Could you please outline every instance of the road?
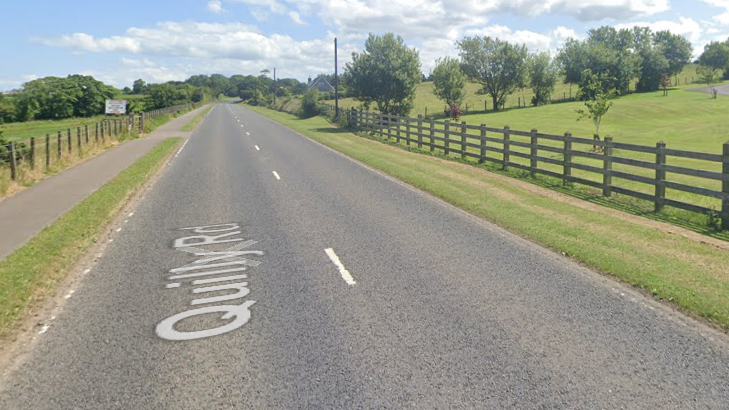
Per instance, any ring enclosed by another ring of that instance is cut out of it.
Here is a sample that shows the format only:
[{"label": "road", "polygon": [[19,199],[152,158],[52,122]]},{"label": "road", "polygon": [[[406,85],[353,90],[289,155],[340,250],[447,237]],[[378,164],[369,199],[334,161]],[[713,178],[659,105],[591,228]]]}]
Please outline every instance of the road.
[{"label": "road", "polygon": [[0,409],[369,409],[602,408],[721,409],[729,403],[729,346],[723,337],[567,260],[380,174],[236,105],[218,104],[137,207],[44,333],[37,336],[29,352],[0,380]]},{"label": "road", "polygon": [[[715,88],[717,90],[717,94],[720,95],[729,95],[729,84],[725,84],[721,85],[716,85]],[[699,88],[687,89],[686,91],[692,92],[696,92],[711,93],[710,87],[701,87]]]}]

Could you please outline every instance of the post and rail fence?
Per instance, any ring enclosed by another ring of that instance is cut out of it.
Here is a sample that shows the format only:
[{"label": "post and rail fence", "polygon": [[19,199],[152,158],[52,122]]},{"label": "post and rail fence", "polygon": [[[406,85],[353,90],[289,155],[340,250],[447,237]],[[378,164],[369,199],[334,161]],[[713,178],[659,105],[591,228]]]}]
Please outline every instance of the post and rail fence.
[{"label": "post and rail fence", "polygon": [[[368,131],[398,142],[404,141],[407,145],[416,144],[420,150],[425,146],[430,152],[439,150],[445,155],[453,154],[482,163],[489,162],[499,165],[502,169],[515,168],[533,175],[541,174],[562,180],[564,184],[575,183],[597,188],[606,198],[617,194],[652,202],[656,213],[667,206],[719,218],[722,229],[729,229],[729,142],[723,144],[721,154],[706,153],[667,148],[664,142],[649,146],[616,142],[610,136],[601,140],[574,137],[569,133],[554,135],[540,133],[535,129],[528,131],[489,127],[485,124],[471,125],[464,122],[439,121],[419,115],[415,118],[346,109],[340,115],[352,127]],[[666,191],[689,193],[673,200]]]},{"label": "post and rail fence", "polygon": [[121,137],[130,135],[134,132],[144,134],[145,126],[151,120],[158,117],[192,109],[197,106],[193,103],[188,103],[145,112],[134,113],[116,118],[107,118],[95,123],[57,131],[57,138],[53,138],[50,133],[42,137],[33,137],[28,139],[11,141],[4,146],[0,146],[0,166],[9,168],[10,180],[17,180],[20,166],[26,163],[31,170],[36,169],[39,161],[47,169],[62,159],[63,155],[83,154],[83,148],[91,145],[105,144],[109,140],[117,140]]}]

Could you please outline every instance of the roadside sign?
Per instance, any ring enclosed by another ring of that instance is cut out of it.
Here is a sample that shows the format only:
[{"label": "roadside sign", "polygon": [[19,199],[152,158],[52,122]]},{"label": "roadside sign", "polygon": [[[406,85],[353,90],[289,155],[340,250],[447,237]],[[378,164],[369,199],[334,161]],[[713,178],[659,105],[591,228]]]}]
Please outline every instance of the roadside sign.
[{"label": "roadside sign", "polygon": [[126,114],[126,108],[127,100],[106,100],[106,104],[105,113],[108,114]]}]

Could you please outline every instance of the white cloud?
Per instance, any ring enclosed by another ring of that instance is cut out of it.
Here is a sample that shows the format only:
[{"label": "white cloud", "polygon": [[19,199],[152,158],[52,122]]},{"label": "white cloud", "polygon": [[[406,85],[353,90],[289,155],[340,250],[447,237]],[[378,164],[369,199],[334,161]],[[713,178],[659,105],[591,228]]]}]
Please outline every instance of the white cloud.
[{"label": "white cloud", "polygon": [[207,9],[212,13],[216,14],[220,14],[224,12],[224,10],[222,6],[222,2],[219,0],[209,0],[207,4]]},{"label": "white cloud", "polygon": [[300,25],[306,25],[306,22],[302,20],[302,19],[298,12],[292,11],[291,10],[288,14],[292,21],[297,24]]},{"label": "white cloud", "polygon": [[725,12],[720,14],[715,15],[712,19],[716,22],[723,25],[729,25],[729,0],[701,0],[705,3],[711,6],[718,8],[724,9]]},{"label": "white cloud", "polygon": [[268,8],[271,12],[279,14],[284,14],[288,10],[286,6],[279,2],[275,0],[225,0],[225,1],[241,3],[246,4],[250,6],[254,6],[259,7]]}]

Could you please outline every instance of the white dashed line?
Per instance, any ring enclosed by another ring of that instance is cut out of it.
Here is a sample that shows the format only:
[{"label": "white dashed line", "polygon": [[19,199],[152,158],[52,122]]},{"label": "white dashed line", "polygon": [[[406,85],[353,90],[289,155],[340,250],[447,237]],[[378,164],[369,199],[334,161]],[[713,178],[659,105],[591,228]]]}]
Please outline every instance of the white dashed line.
[{"label": "white dashed line", "polygon": [[260,149],[258,145],[255,145],[255,149],[259,151],[260,151]]},{"label": "white dashed line", "polygon": [[39,332],[39,334],[43,334],[47,331],[50,326],[46,324],[42,328]]},{"label": "white dashed line", "polygon": [[131,213],[127,215],[130,217],[134,215],[134,212],[131,212]]},{"label": "white dashed line", "polygon": [[172,288],[176,288],[180,287],[181,284],[179,283],[170,283],[165,285],[165,287],[169,289]]},{"label": "white dashed line", "polygon": [[325,252],[338,269],[342,277],[347,284],[351,286],[356,284],[356,283],[349,271],[344,267],[339,258],[336,254],[332,248],[326,248]]},{"label": "white dashed line", "polygon": [[281,178],[277,172],[275,171],[273,171],[273,175],[275,176],[277,180],[280,180]]},{"label": "white dashed line", "polygon": [[250,136],[250,133],[248,132],[246,132],[246,135]]},{"label": "white dashed line", "polygon": [[118,232],[119,232],[123,229],[121,228],[119,228],[115,231]]}]

